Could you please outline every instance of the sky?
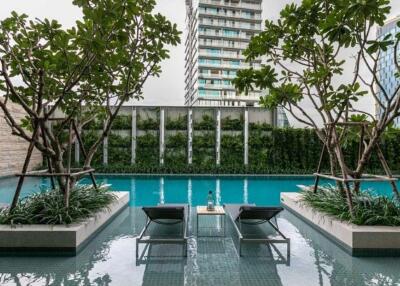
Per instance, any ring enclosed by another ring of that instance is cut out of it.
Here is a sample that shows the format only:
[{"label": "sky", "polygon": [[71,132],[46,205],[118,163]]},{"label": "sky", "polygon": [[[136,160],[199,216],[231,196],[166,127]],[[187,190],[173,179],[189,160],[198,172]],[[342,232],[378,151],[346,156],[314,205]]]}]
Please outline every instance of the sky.
[{"label": "sky", "polygon": [[[184,37],[185,33],[183,33],[180,46],[170,48],[170,58],[162,63],[162,75],[158,78],[151,78],[146,82],[144,90],[144,99],[138,104],[143,105],[184,105]],[[62,24],[67,27],[74,25],[75,21],[81,17],[80,10],[72,5],[72,0],[0,0],[1,5],[0,14],[0,20],[8,17],[13,9],[19,13],[26,13],[32,17],[56,19]],[[161,13],[166,16],[169,20],[177,24],[179,29],[184,32],[185,28],[185,0],[157,0],[156,11]],[[279,18],[279,12],[286,4],[294,2],[299,4],[301,0],[263,0],[263,19],[270,19],[275,20]],[[374,102],[372,97],[366,97],[358,103],[358,107],[374,114]],[[392,9],[390,18],[400,14],[400,5],[399,0],[391,0]],[[346,71],[345,76],[352,73],[351,61],[349,60]],[[299,125],[291,118],[289,118],[291,125]],[[351,55],[351,53],[343,56],[350,59]],[[307,103],[305,103],[305,108],[308,108]]]}]

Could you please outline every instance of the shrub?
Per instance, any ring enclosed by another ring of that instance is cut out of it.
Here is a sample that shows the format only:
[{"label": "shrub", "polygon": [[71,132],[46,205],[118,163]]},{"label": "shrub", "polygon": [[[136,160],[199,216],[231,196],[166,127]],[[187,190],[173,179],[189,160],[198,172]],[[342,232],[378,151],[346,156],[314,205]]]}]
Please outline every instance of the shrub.
[{"label": "shrub", "polygon": [[187,124],[188,118],[187,120],[187,115],[182,115],[184,116],[179,115],[179,117],[174,120],[169,118],[167,119],[166,126],[165,125],[166,130],[186,130],[188,122]]},{"label": "shrub", "polygon": [[97,190],[92,187],[83,186],[79,186],[71,190],[70,195],[70,206],[66,209],[63,194],[58,190],[43,191],[29,196],[20,200],[14,210],[10,213],[8,208],[5,208],[0,211],[0,224],[43,224],[50,225],[69,224],[81,221],[91,216],[98,211],[106,208],[117,198],[107,188],[101,187]]},{"label": "shrub", "polygon": [[302,199],[306,204],[315,209],[322,212],[335,217],[343,221],[346,221],[358,225],[373,225],[396,226],[400,226],[400,206],[398,202],[388,197],[375,195],[369,191],[364,191],[359,194],[352,194],[354,213],[354,217],[351,216],[346,199],[334,186],[330,186],[315,193],[308,191],[302,192]]}]

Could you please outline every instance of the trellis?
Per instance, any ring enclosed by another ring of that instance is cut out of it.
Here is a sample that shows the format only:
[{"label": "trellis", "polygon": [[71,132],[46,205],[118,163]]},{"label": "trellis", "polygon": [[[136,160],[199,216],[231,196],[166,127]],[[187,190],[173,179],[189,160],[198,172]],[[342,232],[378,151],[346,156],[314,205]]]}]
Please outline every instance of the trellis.
[{"label": "trellis", "polygon": [[[97,186],[93,172],[96,171],[92,168],[71,168],[72,144],[71,139],[74,132],[78,141],[81,152],[85,160],[87,156],[75,119],[67,118],[48,118],[47,120],[44,118],[37,118],[34,123],[34,126],[32,134],[32,139],[30,142],[22,169],[21,173],[16,174],[19,178],[10,209],[11,212],[16,206],[18,202],[23,184],[26,177],[50,177],[52,190],[56,188],[55,178],[60,177],[65,177],[66,181],[66,189],[64,192],[65,207],[69,206],[70,185],[69,183],[72,178],[82,176],[88,173],[94,186],[97,190]],[[40,170],[28,171],[28,168],[35,144],[40,135],[44,146],[47,148],[49,145],[49,135],[46,131],[45,124],[51,121],[62,121],[69,126],[67,153],[67,169],[65,173],[55,173],[48,154],[43,153],[44,159],[47,163],[47,169]]]},{"label": "trellis", "polygon": [[399,199],[399,192],[396,183],[397,179],[393,177],[393,175],[381,149],[377,141],[375,148],[380,162],[386,175],[365,174],[358,178],[351,177],[346,170],[342,168],[341,172],[341,176],[336,176],[332,174],[327,174],[321,173],[323,158],[326,152],[331,136],[333,130],[337,128],[337,126],[343,126],[344,128],[353,127],[359,128],[360,132],[360,138],[358,146],[358,160],[360,160],[362,155],[364,142],[366,144],[366,135],[370,137],[372,136],[368,128],[371,123],[365,122],[339,122],[326,125],[327,136],[322,148],[316,173],[314,173],[315,181],[313,190],[314,194],[318,189],[320,178],[325,178],[343,184],[345,189],[347,202],[352,215],[353,213],[353,203],[351,193],[351,183],[355,184],[356,183],[360,184],[363,182],[388,182],[391,184],[392,190],[396,198]]}]

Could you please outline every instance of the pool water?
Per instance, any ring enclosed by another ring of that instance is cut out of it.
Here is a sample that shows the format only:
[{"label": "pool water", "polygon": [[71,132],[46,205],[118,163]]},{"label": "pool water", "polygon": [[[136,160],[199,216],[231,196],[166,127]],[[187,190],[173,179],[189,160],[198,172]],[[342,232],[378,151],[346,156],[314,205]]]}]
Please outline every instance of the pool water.
[{"label": "pool water", "polygon": [[[280,191],[297,191],[296,184],[311,185],[314,179],[310,177],[238,177],[232,178],[216,177],[114,177],[98,177],[100,181],[111,184],[114,190],[129,191],[131,196],[130,207],[126,208],[75,257],[0,257],[0,285],[123,285],[166,286],[185,285],[195,286],[210,285],[248,286],[267,285],[275,286],[354,285],[400,285],[400,258],[355,258],[350,256],[335,244],[288,211],[284,211],[279,215],[278,222],[281,231],[291,239],[290,255],[286,255],[286,245],[276,245],[276,248],[263,244],[245,245],[242,258],[237,255],[237,239],[231,223],[227,223],[227,235],[223,238],[197,238],[195,230],[195,209],[191,208],[191,216],[189,222],[189,242],[187,258],[179,257],[181,247],[171,245],[157,245],[146,248],[142,246],[140,250],[141,259],[135,260],[135,240],[145,223],[145,218],[140,206],[160,203],[189,203],[193,206],[204,204],[209,190],[215,192],[217,203],[256,203],[260,205],[278,205]],[[16,183],[15,179],[0,180],[0,202],[9,203],[13,194]],[[29,179],[23,190],[24,197],[42,185],[47,185],[49,181],[42,179]],[[381,194],[390,195],[390,188],[383,184],[367,186],[374,187]],[[216,231],[221,231],[217,218],[205,221],[208,226],[212,224]],[[272,233],[272,229],[267,226],[260,226],[254,233]]]},{"label": "pool water", "polygon": [[[314,185],[314,177],[295,176],[237,177],[231,177],[223,176],[219,177],[195,176],[189,177],[179,176],[100,176],[95,179],[102,184],[111,184],[111,189],[115,191],[125,191],[130,192],[130,206],[147,206],[156,205],[160,203],[187,203],[192,206],[205,205],[209,191],[213,192],[216,203],[221,205],[225,203],[253,203],[259,205],[272,206],[276,206],[280,204],[280,192],[295,192],[299,191],[298,185]],[[51,185],[49,179],[41,178],[27,178],[21,193],[21,198],[43,189]],[[0,180],[0,203],[10,203],[14,193],[17,180],[14,178]],[[368,182],[363,184],[363,188],[371,190],[375,193],[382,195],[391,196],[392,192],[389,183]],[[86,178],[79,183],[86,184],[91,184],[90,180]],[[332,183],[332,181],[325,180],[321,180],[321,185]]]}]

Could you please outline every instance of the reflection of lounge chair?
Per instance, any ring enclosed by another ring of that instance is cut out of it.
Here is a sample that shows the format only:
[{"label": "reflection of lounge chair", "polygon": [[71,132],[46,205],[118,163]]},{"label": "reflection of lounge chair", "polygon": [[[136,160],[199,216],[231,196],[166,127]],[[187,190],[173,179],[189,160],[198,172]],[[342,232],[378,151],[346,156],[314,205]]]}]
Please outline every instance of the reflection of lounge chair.
[{"label": "reflection of lounge chair", "polygon": [[[288,238],[279,230],[276,217],[283,209],[282,207],[261,207],[253,205],[239,205],[226,204],[224,207],[232,221],[234,228],[238,235],[239,239],[239,254],[241,257],[241,243],[286,243],[288,256],[290,252],[290,239]],[[278,234],[283,239],[269,238],[270,237],[253,238],[245,237],[242,232],[242,224],[249,225],[258,225],[264,223],[268,223]],[[270,222],[274,218],[275,223]]]},{"label": "reflection of lounge chair", "polygon": [[[187,237],[188,207],[187,205],[161,205],[154,207],[144,207],[142,208],[145,213],[147,217],[146,223],[143,229],[136,240],[136,258],[138,258],[139,252],[139,243],[149,244],[153,243],[162,244],[183,244],[184,248],[184,256],[188,255],[187,254]],[[155,237],[151,236],[148,238],[144,238],[146,231],[149,227],[152,222],[161,225],[165,225],[170,226],[178,224],[182,224],[181,233],[178,237]]]}]

